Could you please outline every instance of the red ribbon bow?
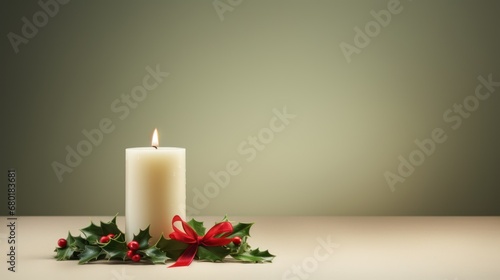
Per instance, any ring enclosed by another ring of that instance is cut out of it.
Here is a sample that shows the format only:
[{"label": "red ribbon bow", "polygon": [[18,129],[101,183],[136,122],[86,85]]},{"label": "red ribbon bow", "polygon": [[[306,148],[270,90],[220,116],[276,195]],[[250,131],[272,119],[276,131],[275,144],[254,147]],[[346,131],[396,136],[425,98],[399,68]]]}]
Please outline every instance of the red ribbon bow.
[{"label": "red ribbon bow", "polygon": [[[232,242],[232,238],[225,238],[233,232],[233,228],[230,222],[222,222],[215,225],[203,236],[198,236],[196,232],[191,228],[189,224],[184,221],[180,216],[177,215],[172,218],[172,225],[174,232],[168,234],[170,238],[187,244],[191,244],[182,254],[175,263],[168,267],[189,266],[194,258],[200,245],[205,246],[222,246],[227,245]],[[176,227],[173,223],[180,221],[185,232],[183,232]]]}]

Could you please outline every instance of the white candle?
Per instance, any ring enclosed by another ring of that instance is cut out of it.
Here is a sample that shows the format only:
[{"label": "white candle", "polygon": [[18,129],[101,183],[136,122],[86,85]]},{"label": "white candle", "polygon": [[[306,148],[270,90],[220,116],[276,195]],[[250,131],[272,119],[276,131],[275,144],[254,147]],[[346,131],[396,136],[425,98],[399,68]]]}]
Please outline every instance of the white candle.
[{"label": "white candle", "polygon": [[185,148],[162,147],[158,147],[158,141],[157,130],[155,129],[152,142],[152,147],[132,148],[126,148],[126,238],[127,242],[132,240],[134,234],[137,235],[140,229],[144,229],[150,225],[151,245],[158,241],[162,234],[166,237],[173,231],[171,224],[173,216],[178,215],[185,219],[186,207],[186,171]]}]

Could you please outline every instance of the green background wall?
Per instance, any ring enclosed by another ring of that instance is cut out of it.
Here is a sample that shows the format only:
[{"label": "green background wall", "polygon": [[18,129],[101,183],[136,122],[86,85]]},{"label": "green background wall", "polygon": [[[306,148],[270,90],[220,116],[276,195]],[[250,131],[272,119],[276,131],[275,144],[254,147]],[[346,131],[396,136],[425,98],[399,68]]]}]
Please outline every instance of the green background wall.
[{"label": "green background wall", "polygon": [[[343,1],[71,1],[65,4],[48,0],[49,16],[37,1],[3,1],[1,12],[2,115],[1,168],[5,178],[0,200],[6,202],[7,168],[16,168],[18,179],[18,215],[103,215],[124,214],[124,168],[125,147],[149,146],[153,128],[159,128],[161,146],[178,146],[187,148],[187,202],[191,215],[427,215],[499,215],[500,157],[499,143],[500,89],[499,85],[479,88],[481,100],[474,96],[480,77],[500,82],[500,1]],[[86,138],[81,130],[93,131],[104,118],[115,128],[103,136],[86,156],[59,180],[53,168],[54,161],[66,165],[67,146],[74,150]],[[123,99],[149,75],[148,68],[170,73],[138,101]],[[227,186],[218,186],[209,172],[220,172],[232,161],[239,163],[242,172],[231,177]],[[294,116],[277,129],[276,111]],[[407,165],[398,171],[401,156],[406,161],[417,163],[411,175]],[[435,129],[442,134],[433,148],[427,140]],[[418,151],[417,139],[427,143],[428,155]],[[390,185],[385,178],[387,171],[401,178]],[[25,21],[39,24],[36,33]],[[463,113],[457,106],[466,102]],[[341,46],[352,53],[346,56]],[[256,144],[249,137],[257,137]]]}]

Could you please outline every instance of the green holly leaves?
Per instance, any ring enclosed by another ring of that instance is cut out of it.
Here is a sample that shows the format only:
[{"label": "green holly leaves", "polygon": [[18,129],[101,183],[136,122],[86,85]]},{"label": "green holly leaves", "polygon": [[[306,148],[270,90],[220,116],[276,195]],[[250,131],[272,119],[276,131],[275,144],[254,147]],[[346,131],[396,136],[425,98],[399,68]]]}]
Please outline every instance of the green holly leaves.
[{"label": "green holly leaves", "polygon": [[156,246],[165,253],[168,258],[175,260],[177,260],[182,254],[189,246],[189,244],[187,244],[171,239],[166,239],[162,236],[158,242],[157,242]]},{"label": "green holly leaves", "polygon": [[107,258],[108,259],[121,260],[125,260],[128,249],[126,244],[125,241],[117,240],[119,239],[115,239],[111,238],[109,242],[104,244],[104,245],[99,246],[95,246],[101,248],[103,252],[100,252],[100,254],[105,253]]},{"label": "green holly leaves", "polygon": [[78,253],[83,251],[85,248],[85,244],[86,242],[82,237],[78,236],[72,236],[68,231],[68,235],[66,239],[68,245],[64,248],[56,248],[55,252],[57,253],[55,257],[58,260],[71,260],[78,259]]},{"label": "green holly leaves", "polygon": [[[88,226],[82,229],[83,236],[74,236],[69,233],[66,239],[67,244],[64,248],[58,247],[55,250],[57,260],[78,260],[78,264],[84,264],[92,261],[105,260],[130,261],[130,257],[126,255],[129,249],[125,240],[125,236],[116,225],[116,215],[112,220],[106,223],[102,222],[98,225],[92,223]],[[229,256],[240,262],[251,262],[255,263],[266,262],[271,262],[275,256],[266,251],[260,251],[258,248],[253,251],[247,241],[250,236],[250,229],[254,223],[231,223],[233,227],[233,232],[227,238],[232,238],[241,239],[224,246],[207,246],[199,245],[195,258],[200,261],[221,262]],[[149,231],[149,226],[134,236],[133,240],[139,244],[139,248],[133,252],[140,255],[142,261],[157,264],[164,264],[168,259],[177,260],[191,244],[186,244],[179,241],[162,237],[152,246],[148,245],[151,238]],[[203,223],[192,218],[188,223],[199,236],[204,236],[207,231]],[[109,241],[104,243],[100,242],[103,236],[109,237]],[[223,221],[228,221],[227,217],[224,217]]]},{"label": "green holly leaves", "polygon": [[203,222],[196,221],[195,219],[191,219],[191,220],[187,222],[193,229],[197,234],[197,235],[201,236],[205,235],[206,229],[203,224]]},{"label": "green holly leaves", "polygon": [[98,260],[100,256],[103,256],[104,254],[103,250],[97,246],[87,245],[86,245],[84,250],[78,255],[79,260],[79,264],[87,263],[88,262],[94,260]]},{"label": "green holly leaves", "polygon": [[196,255],[197,259],[200,260],[214,262],[219,262],[223,260],[230,253],[230,249],[225,246],[211,247],[199,246]]},{"label": "green holly leaves", "polygon": [[144,258],[149,260],[154,264],[164,264],[168,258],[167,257],[165,253],[165,252],[154,246],[141,251],[143,252],[145,256]]},{"label": "green holly leaves", "polygon": [[80,230],[85,236],[88,243],[93,244],[97,244],[101,237],[110,234],[114,234],[115,238],[122,237],[118,240],[125,242],[124,233],[119,230],[116,224],[116,215],[111,221],[107,223],[101,222],[99,227],[91,222],[91,224],[87,227]]},{"label": "green holly leaves", "polygon": [[151,236],[149,233],[149,226],[144,230],[140,230],[139,234],[138,235],[134,235],[133,240],[137,241],[139,245],[139,250],[143,250],[149,247],[148,243]]},{"label": "green holly leaves", "polygon": [[[112,220],[106,223],[102,222],[98,225],[92,223],[88,226],[80,230],[84,236],[72,236],[69,232],[66,240],[68,245],[63,248],[56,248],[56,254],[55,258],[58,260],[78,260],[80,265],[91,261],[102,260],[114,260],[123,261],[127,260],[127,253],[129,249],[127,246],[124,233],[119,230],[116,223],[116,215]],[[149,233],[149,227],[143,230],[140,230],[139,234],[134,236],[133,240],[138,241],[139,247],[136,253],[140,254],[142,260],[153,263],[165,263],[167,258],[164,252],[160,250],[155,246],[149,246],[148,242],[151,237]],[[102,244],[100,241],[103,236],[108,236],[110,240]]]},{"label": "green holly leaves", "polygon": [[260,251],[258,247],[257,249],[253,250],[249,250],[236,254],[232,254],[231,256],[236,259],[240,261],[247,262],[256,262],[254,263],[261,262],[271,262],[275,256],[269,253],[268,250],[262,251]]}]

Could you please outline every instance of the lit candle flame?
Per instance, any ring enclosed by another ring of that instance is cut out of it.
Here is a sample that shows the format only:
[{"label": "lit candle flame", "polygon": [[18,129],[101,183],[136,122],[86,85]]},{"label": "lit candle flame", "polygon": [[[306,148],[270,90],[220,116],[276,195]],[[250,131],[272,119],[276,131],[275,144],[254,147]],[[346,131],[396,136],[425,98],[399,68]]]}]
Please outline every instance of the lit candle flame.
[{"label": "lit candle flame", "polygon": [[157,149],[158,145],[159,147],[158,133],[156,128],[155,128],[152,138],[152,147],[153,147]]}]

